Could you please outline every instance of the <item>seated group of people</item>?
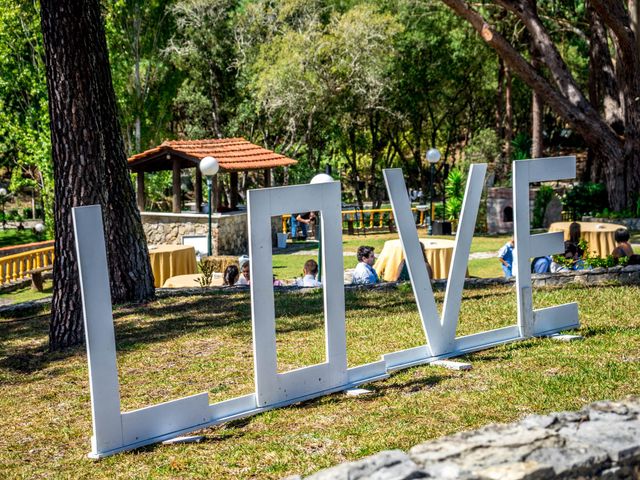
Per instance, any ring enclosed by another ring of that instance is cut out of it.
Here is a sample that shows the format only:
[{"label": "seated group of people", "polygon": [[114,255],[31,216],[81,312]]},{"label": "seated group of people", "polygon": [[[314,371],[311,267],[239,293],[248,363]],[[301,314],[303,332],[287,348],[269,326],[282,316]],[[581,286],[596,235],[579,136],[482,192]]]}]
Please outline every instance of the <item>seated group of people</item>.
[{"label": "seated group of people", "polygon": [[[585,268],[583,242],[581,242],[581,229],[579,223],[573,222],[569,228],[569,240],[564,242],[564,254],[557,256],[544,256],[533,258],[531,265],[531,273],[566,272],[574,270],[581,270]],[[629,242],[630,238],[628,230],[624,228],[620,228],[615,231],[614,236],[616,246],[611,254],[616,261],[627,256],[629,264],[640,264],[640,255],[635,255],[632,247]],[[501,263],[505,277],[512,276],[514,240],[513,238],[501,248],[498,254],[498,258]]]}]

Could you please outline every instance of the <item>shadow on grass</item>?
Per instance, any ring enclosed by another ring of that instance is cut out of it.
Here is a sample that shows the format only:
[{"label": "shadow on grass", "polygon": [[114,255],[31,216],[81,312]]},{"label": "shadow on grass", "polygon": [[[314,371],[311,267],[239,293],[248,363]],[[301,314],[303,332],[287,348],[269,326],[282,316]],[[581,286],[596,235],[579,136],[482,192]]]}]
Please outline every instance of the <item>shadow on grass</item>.
[{"label": "shadow on grass", "polygon": [[[142,345],[165,341],[191,333],[209,329],[230,328],[230,334],[237,338],[246,338],[246,342],[251,342],[251,309],[248,291],[238,292],[213,291],[200,296],[178,297],[171,299],[162,298],[146,304],[128,304],[114,307],[114,318],[117,347],[118,351],[134,350]],[[84,353],[84,346],[77,346],[53,353],[48,351],[49,314],[0,322],[0,368],[24,374],[32,373],[47,367],[50,363]],[[277,316],[276,329],[278,334],[296,331],[306,331],[324,328],[322,290],[301,293],[291,292],[277,292],[274,297]],[[347,310],[379,309],[384,302],[384,295],[352,295],[347,303]]]}]

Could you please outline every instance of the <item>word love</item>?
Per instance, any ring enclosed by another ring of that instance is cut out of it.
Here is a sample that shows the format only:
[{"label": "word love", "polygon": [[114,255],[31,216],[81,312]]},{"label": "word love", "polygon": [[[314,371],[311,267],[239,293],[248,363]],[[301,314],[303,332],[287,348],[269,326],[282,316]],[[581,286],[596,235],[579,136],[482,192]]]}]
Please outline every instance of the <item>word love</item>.
[{"label": "word love", "polygon": [[[575,303],[533,310],[529,258],[560,252],[563,248],[562,233],[530,235],[529,183],[573,178],[575,174],[575,156],[518,161],[513,163],[513,185],[516,287],[517,291],[517,325],[456,338],[465,273],[487,165],[472,165],[469,173],[442,314],[439,315],[425,265],[401,169],[385,169],[384,174],[425,336],[425,345],[383,355],[378,362],[347,368],[340,184],[336,182],[252,190],[248,192],[249,251],[251,258],[251,294],[255,387],[255,393],[211,404],[206,392],[128,412],[121,412],[115,341],[101,211],[99,206],[80,207],[73,209],[73,215],[80,275],[89,370],[93,427],[91,458],[99,458],[180,436],[188,432],[386,378],[393,371],[456,356],[537,335],[546,335],[579,326],[577,307]],[[326,350],[325,362],[282,373],[277,372],[274,296],[272,278],[271,217],[288,213],[293,204],[298,211],[320,211]]]}]

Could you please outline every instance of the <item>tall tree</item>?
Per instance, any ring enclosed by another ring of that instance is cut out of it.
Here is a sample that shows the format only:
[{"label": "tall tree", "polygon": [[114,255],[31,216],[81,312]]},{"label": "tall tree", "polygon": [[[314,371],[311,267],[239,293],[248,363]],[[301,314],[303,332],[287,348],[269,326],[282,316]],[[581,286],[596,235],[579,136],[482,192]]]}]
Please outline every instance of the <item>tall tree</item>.
[{"label": "tall tree", "polygon": [[[592,11],[592,25],[598,18],[604,28],[602,41],[613,48],[600,49],[604,64],[614,66],[614,77],[606,79],[610,88],[620,100],[601,105],[594,104],[588,100],[562,57],[547,28],[537,13],[534,0],[496,0],[496,5],[514,15],[526,28],[539,55],[540,62],[548,72],[550,79],[545,78],[541,71],[534,68],[526,58],[492,27],[480,11],[473,9],[465,0],[441,0],[460,16],[468,21],[482,37],[526,84],[538,94],[541,99],[579,133],[602,165],[610,206],[618,211],[631,206],[635,196],[640,189],[640,110],[637,105],[637,100],[640,96],[640,57],[636,33],[624,0],[589,0]],[[610,63],[610,50],[615,51],[615,61]],[[636,2],[630,2],[634,9]]]},{"label": "tall tree", "polygon": [[44,39],[55,186],[54,218],[55,222],[55,248],[53,305],[50,327],[50,349],[55,350],[83,341],[82,307],[80,297],[71,213],[71,207],[101,203],[103,211],[112,298],[114,302],[141,301],[154,297],[153,282],[148,253],[131,183],[118,119],[99,0],[41,0],[41,22]]}]

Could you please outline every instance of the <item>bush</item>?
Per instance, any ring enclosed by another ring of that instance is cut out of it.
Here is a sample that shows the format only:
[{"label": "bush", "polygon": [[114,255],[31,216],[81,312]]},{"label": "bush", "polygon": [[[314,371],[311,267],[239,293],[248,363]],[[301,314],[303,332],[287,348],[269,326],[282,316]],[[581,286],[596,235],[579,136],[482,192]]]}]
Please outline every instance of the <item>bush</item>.
[{"label": "bush", "polygon": [[445,190],[447,197],[446,213],[449,220],[457,220],[460,216],[464,194],[465,184],[465,180],[463,172],[459,168],[455,168],[450,171],[445,184]]},{"label": "bush", "polygon": [[9,210],[5,218],[9,221],[20,221],[21,217],[18,210],[16,209],[13,209]]},{"label": "bush", "polygon": [[26,219],[31,219],[33,214],[33,210],[30,208],[28,207],[23,209],[23,217]]},{"label": "bush", "polygon": [[554,194],[553,188],[549,186],[542,185],[536,194],[533,211],[533,215],[532,228],[539,228],[543,227],[544,216],[548,205],[552,199]]},{"label": "bush", "polygon": [[35,212],[35,217],[38,219],[44,219],[44,211],[42,208],[38,207],[36,207]]},{"label": "bush", "polygon": [[590,215],[608,208],[608,204],[606,188],[604,185],[595,183],[587,182],[589,183],[578,184],[567,190],[562,199],[563,208],[571,213],[572,219],[578,219],[585,215]]}]

